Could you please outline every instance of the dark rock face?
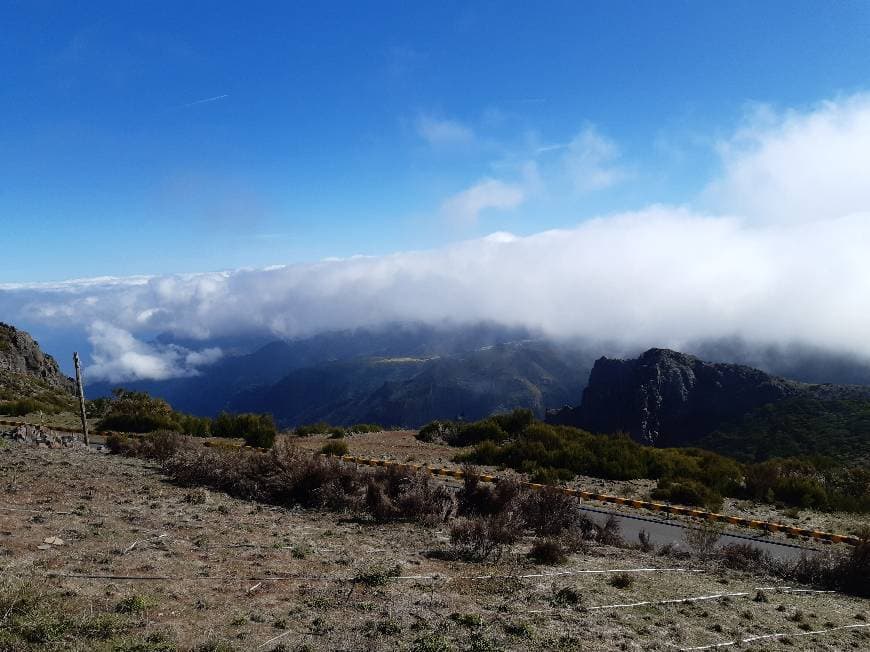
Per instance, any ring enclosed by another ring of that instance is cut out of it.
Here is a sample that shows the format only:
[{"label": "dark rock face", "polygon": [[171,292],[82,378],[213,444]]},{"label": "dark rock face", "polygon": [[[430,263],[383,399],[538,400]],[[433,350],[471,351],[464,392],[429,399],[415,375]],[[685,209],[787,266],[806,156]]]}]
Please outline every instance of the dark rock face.
[{"label": "dark rock face", "polygon": [[567,408],[551,415],[551,421],[580,427],[595,432],[627,432],[640,442],[662,446],[688,445],[723,424],[736,420],[754,408],[808,391],[809,386],[772,376],[753,368],[738,365],[708,363],[692,356],[664,349],[651,349],[636,359],[624,360],[601,358],[594,364],[580,407]]},{"label": "dark rock face", "polygon": [[57,364],[53,357],[43,352],[29,334],[4,323],[0,322],[0,374],[5,372],[33,377],[51,387],[69,393],[75,393],[75,386],[73,381],[61,373]]}]

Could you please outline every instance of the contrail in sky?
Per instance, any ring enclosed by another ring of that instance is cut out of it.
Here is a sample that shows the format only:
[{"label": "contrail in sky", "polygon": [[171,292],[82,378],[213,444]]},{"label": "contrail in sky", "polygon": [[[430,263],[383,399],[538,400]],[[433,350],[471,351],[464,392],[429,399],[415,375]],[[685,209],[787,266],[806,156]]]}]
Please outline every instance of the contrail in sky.
[{"label": "contrail in sky", "polygon": [[230,96],[227,94],[217,96],[203,99],[181,105],[179,108],[186,108],[205,103],[209,103],[215,101],[225,98]]}]

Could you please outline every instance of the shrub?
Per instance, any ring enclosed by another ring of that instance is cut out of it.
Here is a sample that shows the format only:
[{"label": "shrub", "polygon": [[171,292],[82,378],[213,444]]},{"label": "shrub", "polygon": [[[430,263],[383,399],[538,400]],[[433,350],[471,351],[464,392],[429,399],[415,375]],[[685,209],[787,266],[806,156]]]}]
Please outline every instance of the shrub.
[{"label": "shrub", "polygon": [[523,408],[519,409],[515,409],[511,413],[494,415],[492,419],[507,435],[515,436],[520,434],[524,431],[534,422],[534,416],[531,410]]},{"label": "shrub", "polygon": [[152,397],[144,392],[129,391],[122,388],[113,390],[113,398],[106,414],[97,425],[98,429],[103,430],[143,433],[162,429],[167,430],[176,429],[175,416],[171,407],[167,402],[161,399]]},{"label": "shrub", "polygon": [[349,450],[347,442],[340,440],[334,440],[326,443],[321,449],[321,453],[325,455],[340,456],[347,455]]},{"label": "shrub", "polygon": [[397,564],[391,567],[380,564],[375,564],[357,572],[354,578],[354,583],[358,583],[370,587],[377,587],[385,585],[393,579],[401,575],[401,566]]},{"label": "shrub", "polygon": [[420,429],[414,437],[420,441],[427,442],[441,442],[450,444],[456,441],[459,428],[454,422],[448,421],[434,421],[427,424]]},{"label": "shrub", "polygon": [[6,401],[0,402],[0,414],[12,416],[25,416],[32,413],[41,412],[50,414],[54,414],[60,411],[58,407],[44,402],[29,398],[25,398],[12,401]]},{"label": "shrub", "polygon": [[548,539],[537,539],[533,544],[528,556],[538,563],[550,565],[562,564],[567,561],[567,556],[563,548],[557,540],[546,538]]},{"label": "shrub", "polygon": [[251,413],[233,414],[223,412],[212,422],[211,429],[212,434],[217,437],[234,438],[242,438],[248,446],[260,448],[272,448],[277,432],[273,417],[268,414],[255,414]]},{"label": "shrub", "polygon": [[565,531],[576,527],[582,518],[578,502],[575,497],[569,496],[551,488],[545,488],[538,491],[529,492],[522,504],[522,513],[527,526],[534,530],[538,535],[547,536],[556,536]]},{"label": "shrub", "polygon": [[306,424],[298,426],[294,429],[294,434],[297,436],[309,436],[317,434],[326,434],[330,428],[329,424],[322,422],[311,424]]},{"label": "shrub", "polygon": [[623,589],[629,588],[635,583],[635,578],[631,575],[627,573],[620,573],[612,575],[608,582],[610,585],[616,588]]},{"label": "shrub", "polygon": [[347,428],[347,431],[351,433],[372,433],[381,432],[385,429],[381,425],[377,424],[363,423],[358,423]]},{"label": "shrub", "polygon": [[623,543],[619,521],[613,515],[609,515],[603,526],[596,526],[596,536],[598,540],[602,545],[621,546]]},{"label": "shrub", "polygon": [[687,480],[673,481],[669,479],[659,480],[658,486],[650,495],[653,500],[663,500],[684,505],[702,507],[715,512],[721,509],[723,502],[722,496],[700,482],[693,480]]},{"label": "shrub", "polygon": [[702,558],[707,558],[711,556],[715,550],[723,533],[723,526],[719,524],[706,521],[703,521],[696,526],[687,528],[684,533],[684,540],[694,554]]},{"label": "shrub", "polygon": [[501,442],[507,439],[508,435],[493,418],[485,420],[462,425],[459,429],[458,433],[454,439],[448,443],[459,446],[466,446],[476,444],[483,441]]},{"label": "shrub", "polygon": [[451,543],[459,556],[470,560],[483,561],[493,556],[499,559],[505,547],[516,542],[519,537],[519,529],[517,519],[507,513],[502,513],[494,516],[476,517],[457,520],[452,526],[450,531]]}]

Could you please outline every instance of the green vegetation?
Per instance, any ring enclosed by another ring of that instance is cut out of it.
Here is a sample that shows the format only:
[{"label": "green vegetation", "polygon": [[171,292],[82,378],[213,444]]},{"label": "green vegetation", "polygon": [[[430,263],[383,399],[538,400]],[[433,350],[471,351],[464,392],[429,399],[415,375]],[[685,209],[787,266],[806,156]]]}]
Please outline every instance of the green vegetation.
[{"label": "green vegetation", "polygon": [[321,448],[321,453],[327,455],[342,456],[348,454],[348,444],[344,441],[330,441]]},{"label": "green vegetation", "polygon": [[454,445],[476,445],[472,451],[456,456],[458,461],[510,467],[530,474],[534,481],[551,484],[583,475],[615,480],[626,480],[643,478],[659,480],[658,486],[652,493],[651,498],[719,510],[724,495],[790,506],[870,513],[870,470],[860,466],[848,467],[827,458],[776,459],[765,462],[744,464],[713,452],[695,448],[663,449],[641,445],[624,435],[595,435],[574,428],[534,422],[522,410],[473,423],[434,422],[421,429],[418,438],[429,441],[441,440]]},{"label": "green vegetation", "polygon": [[103,430],[140,433],[168,431],[199,437],[211,436],[244,439],[249,446],[268,448],[273,445],[277,430],[271,415],[261,414],[238,414],[222,413],[215,419],[193,416],[176,411],[164,400],[152,397],[144,392],[136,392],[118,388],[113,391],[113,398],[106,400],[101,399],[91,402],[91,412],[103,415],[96,427]]},{"label": "green vegetation", "polygon": [[273,446],[277,431],[272,415],[247,413],[241,414],[232,414],[223,412],[211,423],[211,432],[213,436],[231,438],[244,438],[246,445],[262,448],[269,448]]},{"label": "green vegetation", "polygon": [[11,372],[0,372],[0,415],[15,416],[24,416],[35,413],[40,413],[53,415],[65,411],[69,411],[75,409],[75,397],[49,385],[45,382],[37,378],[23,374]]},{"label": "green vegetation", "polygon": [[797,457],[813,455],[822,455],[853,462],[870,459],[870,400],[823,400],[806,397],[797,397],[766,405],[749,413],[738,423],[721,429],[704,438],[699,444],[705,448],[731,455],[744,461],[760,461],[777,457]]},{"label": "green vegetation", "polygon": [[325,422],[317,422],[317,423],[298,425],[294,430],[295,436],[328,435],[333,438],[340,438],[350,434],[355,434],[381,432],[385,429],[380,424],[358,423],[347,427],[333,426]]},{"label": "green vegetation", "polygon": [[34,413],[41,412],[49,414],[55,414],[61,411],[61,407],[54,404],[44,402],[30,398],[25,398],[11,401],[0,401],[0,414],[12,416],[23,416]]}]

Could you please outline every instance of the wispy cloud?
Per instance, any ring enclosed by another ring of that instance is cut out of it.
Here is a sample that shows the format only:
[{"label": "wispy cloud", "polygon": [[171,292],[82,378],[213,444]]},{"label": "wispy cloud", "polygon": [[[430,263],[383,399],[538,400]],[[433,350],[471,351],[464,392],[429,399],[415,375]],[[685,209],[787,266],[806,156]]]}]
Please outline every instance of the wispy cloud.
[{"label": "wispy cloud", "polygon": [[617,184],[626,178],[627,171],[619,165],[620,151],[616,143],[600,133],[596,127],[588,125],[567,144],[563,161],[567,172],[575,188],[582,192],[588,192],[605,189]]},{"label": "wispy cloud", "polygon": [[187,108],[198,105],[213,102],[227,98],[230,95],[226,94],[216,96],[202,99],[198,100],[178,106],[177,108]]},{"label": "wispy cloud", "polygon": [[526,200],[526,193],[520,185],[506,183],[497,179],[487,178],[445,200],[441,207],[443,215],[449,219],[464,224],[473,224],[477,222],[482,212],[491,209],[499,209],[503,210],[516,208]]},{"label": "wispy cloud", "polygon": [[443,119],[428,115],[419,115],[416,121],[417,132],[430,146],[437,147],[464,145],[473,142],[475,138],[473,130],[469,127],[455,120]]}]

